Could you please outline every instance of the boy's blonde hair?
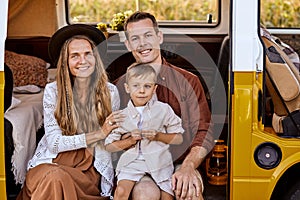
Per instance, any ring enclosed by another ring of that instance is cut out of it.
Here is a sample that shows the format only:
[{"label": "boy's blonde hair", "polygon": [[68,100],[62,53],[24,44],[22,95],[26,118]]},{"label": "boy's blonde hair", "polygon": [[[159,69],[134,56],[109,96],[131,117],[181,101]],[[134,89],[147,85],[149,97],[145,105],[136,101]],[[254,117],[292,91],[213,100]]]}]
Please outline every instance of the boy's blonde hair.
[{"label": "boy's blonde hair", "polygon": [[150,64],[139,63],[135,63],[133,64],[127,68],[126,77],[126,82],[128,85],[128,81],[133,77],[146,77],[150,75],[150,74],[154,74],[154,82],[155,84],[157,80],[157,76],[156,73],[154,69]]}]

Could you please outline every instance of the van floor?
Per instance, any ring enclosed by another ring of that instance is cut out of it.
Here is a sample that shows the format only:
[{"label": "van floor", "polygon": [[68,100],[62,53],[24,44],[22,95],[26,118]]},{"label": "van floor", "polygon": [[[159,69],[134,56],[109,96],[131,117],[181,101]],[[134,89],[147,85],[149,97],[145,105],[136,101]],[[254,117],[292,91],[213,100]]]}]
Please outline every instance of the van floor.
[{"label": "van floor", "polygon": [[[205,200],[226,200],[226,185],[213,185],[209,184],[205,178],[206,177],[202,177],[204,178],[204,187],[205,189],[203,195]],[[8,194],[7,200],[16,200],[16,198],[17,194],[10,194],[9,196]]]},{"label": "van floor", "polygon": [[203,183],[204,181],[204,189],[203,196],[205,200],[226,200],[226,192],[227,188],[226,185],[215,185],[209,184],[205,178],[206,177],[202,177],[204,178]]}]

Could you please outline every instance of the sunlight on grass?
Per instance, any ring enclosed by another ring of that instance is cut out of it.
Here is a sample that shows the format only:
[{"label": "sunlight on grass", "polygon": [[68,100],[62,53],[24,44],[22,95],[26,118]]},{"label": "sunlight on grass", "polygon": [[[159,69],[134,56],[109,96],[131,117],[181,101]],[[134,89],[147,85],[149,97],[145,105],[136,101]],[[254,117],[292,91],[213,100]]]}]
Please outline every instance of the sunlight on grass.
[{"label": "sunlight on grass", "polygon": [[[159,21],[171,20],[182,21],[186,21],[207,22],[207,15],[210,14],[213,16],[213,21],[217,21],[218,11],[218,0],[166,0],[162,1],[156,0],[130,0],[132,1],[124,0],[69,0],[70,16],[70,20],[75,23],[80,22],[98,23],[101,22],[108,24],[110,24],[114,14],[128,10],[135,10],[137,9],[150,12],[155,15]],[[261,22],[268,27],[300,27],[300,0],[261,0]]]},{"label": "sunlight on grass", "polygon": [[207,21],[207,14],[212,14],[213,20],[217,20],[218,12],[218,0],[166,0],[162,1],[154,0],[139,0],[138,7],[136,4],[136,0],[127,1],[129,0],[69,0],[71,21],[76,22],[101,22],[110,23],[112,18],[115,13],[123,12],[127,10],[136,10],[137,6],[140,10],[150,12],[155,15],[158,20],[172,20],[203,21]]}]

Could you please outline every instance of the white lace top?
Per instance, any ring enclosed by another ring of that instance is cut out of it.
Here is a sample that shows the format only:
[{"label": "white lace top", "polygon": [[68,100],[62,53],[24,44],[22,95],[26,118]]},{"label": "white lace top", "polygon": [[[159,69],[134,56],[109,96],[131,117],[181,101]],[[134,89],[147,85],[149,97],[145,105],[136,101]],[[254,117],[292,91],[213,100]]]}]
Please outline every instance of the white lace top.
[{"label": "white lace top", "polygon": [[[52,163],[52,160],[57,157],[58,153],[66,151],[74,150],[87,147],[85,136],[85,134],[81,134],[72,136],[63,136],[60,128],[54,116],[54,113],[57,100],[57,85],[55,81],[46,85],[44,92],[43,104],[44,112],[44,122],[45,134],[42,138],[38,145],[34,155],[28,164],[28,169],[32,168],[40,164],[45,163]],[[111,190],[112,190],[114,173],[112,164],[111,159],[111,154],[105,150],[102,143],[95,146],[95,155],[94,166],[101,175],[101,188],[102,192],[101,195],[106,196],[110,196]],[[109,83],[107,84],[111,94],[112,104],[112,110],[114,111],[119,109],[120,101],[119,94],[117,88],[113,84]]]}]

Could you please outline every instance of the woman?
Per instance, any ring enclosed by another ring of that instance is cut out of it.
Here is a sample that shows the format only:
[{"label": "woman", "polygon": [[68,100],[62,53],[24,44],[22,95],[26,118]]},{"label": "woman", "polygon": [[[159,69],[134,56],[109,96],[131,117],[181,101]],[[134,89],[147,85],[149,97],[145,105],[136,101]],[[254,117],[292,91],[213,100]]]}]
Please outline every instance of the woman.
[{"label": "woman", "polygon": [[[44,92],[43,107],[44,105],[44,120],[45,134],[39,143],[33,157],[29,162],[28,166],[29,170],[27,174],[25,184],[20,193],[17,199],[49,199],[53,200],[58,199],[72,200],[77,199],[107,199],[111,194],[114,173],[112,166],[110,153],[104,150],[103,141],[112,130],[118,127],[118,123],[123,120],[123,116],[116,111],[119,107],[119,96],[116,87],[109,83],[104,67],[97,49],[96,45],[102,49],[102,53],[106,51],[105,37],[102,32],[92,26],[79,24],[64,27],[56,32],[51,39],[49,43],[49,55],[53,62],[57,67],[57,74],[56,81],[46,85]],[[100,186],[99,188],[99,181],[101,177]]]}]

